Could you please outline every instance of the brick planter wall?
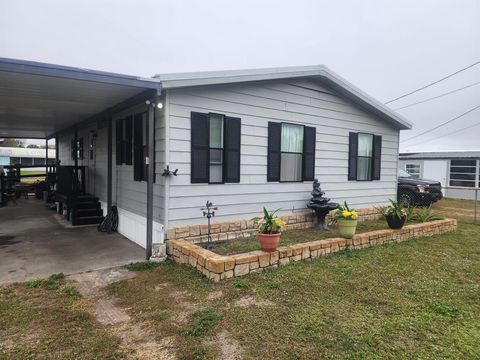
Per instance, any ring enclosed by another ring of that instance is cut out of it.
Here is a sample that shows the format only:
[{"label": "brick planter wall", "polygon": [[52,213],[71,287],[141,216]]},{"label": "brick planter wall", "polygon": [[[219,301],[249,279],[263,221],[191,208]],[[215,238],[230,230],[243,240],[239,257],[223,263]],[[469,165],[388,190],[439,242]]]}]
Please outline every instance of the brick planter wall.
[{"label": "brick planter wall", "polygon": [[269,253],[258,250],[242,254],[227,256],[220,255],[196,245],[190,241],[183,239],[168,240],[167,245],[167,250],[169,257],[179,264],[186,264],[195,267],[207,277],[216,282],[221,280],[244,275],[261,271],[267,268],[277,267],[295,261],[308,260],[346,249],[359,249],[371,246],[395,242],[399,242],[418,237],[437,235],[456,230],[458,222],[454,219],[447,219],[424,223],[409,225],[400,230],[393,230],[389,229],[375,231],[354,235],[353,239],[335,238],[320,240],[280,247],[275,252]]},{"label": "brick planter wall", "polygon": [[[212,241],[221,241],[230,240],[252,236],[256,233],[253,220],[246,220],[242,220],[223,222],[213,222],[211,225],[211,235]],[[180,227],[168,228],[166,236],[166,240],[183,239],[195,243],[207,242],[208,227],[205,223],[201,225],[192,225]],[[279,217],[286,222],[286,230],[309,228],[314,225],[314,221],[312,212],[303,212],[297,214],[283,215]],[[359,221],[378,219],[380,216],[375,208],[358,209]]]}]

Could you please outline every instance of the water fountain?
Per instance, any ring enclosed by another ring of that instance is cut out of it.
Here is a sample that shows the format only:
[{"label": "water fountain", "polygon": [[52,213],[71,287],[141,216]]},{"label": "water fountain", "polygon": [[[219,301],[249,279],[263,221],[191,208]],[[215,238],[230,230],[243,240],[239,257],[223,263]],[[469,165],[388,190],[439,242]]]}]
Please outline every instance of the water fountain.
[{"label": "water fountain", "polygon": [[325,221],[325,217],[330,211],[338,208],[339,204],[330,201],[330,199],[323,196],[325,193],[321,190],[320,185],[318,179],[314,179],[313,185],[312,196],[311,200],[308,202],[307,207],[315,211],[317,229],[328,230],[328,227]]}]

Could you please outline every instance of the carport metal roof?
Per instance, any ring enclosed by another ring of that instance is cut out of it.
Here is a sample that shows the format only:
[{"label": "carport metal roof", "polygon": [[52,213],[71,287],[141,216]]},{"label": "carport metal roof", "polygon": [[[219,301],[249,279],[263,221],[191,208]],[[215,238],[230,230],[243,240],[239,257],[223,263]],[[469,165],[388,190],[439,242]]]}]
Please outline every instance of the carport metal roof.
[{"label": "carport metal roof", "polygon": [[12,59],[0,58],[0,137],[47,138],[52,136],[57,132],[109,110],[119,106],[130,99],[141,96],[145,91],[153,93],[160,91],[161,87],[159,79],[145,78],[64,66]]}]

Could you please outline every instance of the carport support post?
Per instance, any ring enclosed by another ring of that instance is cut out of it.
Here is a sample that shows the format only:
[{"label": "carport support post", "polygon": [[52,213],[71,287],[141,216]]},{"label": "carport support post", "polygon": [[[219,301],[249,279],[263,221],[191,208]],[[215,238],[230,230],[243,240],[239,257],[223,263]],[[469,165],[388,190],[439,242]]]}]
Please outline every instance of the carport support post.
[{"label": "carport support post", "polygon": [[48,175],[48,138],[46,138],[45,141],[45,147],[46,151],[45,160],[45,165],[46,175]]},{"label": "carport support post", "polygon": [[153,231],[153,187],[155,166],[154,159],[154,145],[155,137],[154,139],[155,113],[155,102],[153,102],[148,105],[148,120],[147,133],[148,138],[147,142],[148,150],[148,163],[147,170],[148,168],[147,179],[147,201],[146,246],[146,259],[148,260],[152,255]]},{"label": "carport support post", "polygon": [[[110,212],[112,207],[112,118],[111,114],[107,114],[108,118],[107,141],[107,212],[107,216]],[[109,220],[107,223],[107,232],[110,233],[111,231],[111,223]]]}]

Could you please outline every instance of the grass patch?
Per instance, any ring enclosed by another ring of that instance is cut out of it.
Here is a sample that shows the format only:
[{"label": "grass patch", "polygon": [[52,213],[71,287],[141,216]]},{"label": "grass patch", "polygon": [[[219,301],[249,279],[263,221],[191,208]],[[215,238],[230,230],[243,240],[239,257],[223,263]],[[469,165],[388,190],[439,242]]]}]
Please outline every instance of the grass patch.
[{"label": "grass patch", "polygon": [[455,317],[459,316],[462,312],[461,310],[453,306],[447,304],[440,301],[432,300],[430,300],[427,305],[429,309],[438,314],[446,316]]},{"label": "grass patch", "polygon": [[63,274],[55,274],[48,278],[0,287],[0,359],[32,359],[36,358],[53,359],[112,359],[123,358],[125,354],[119,350],[120,339],[115,336],[106,328],[97,323],[90,309],[90,304],[82,298],[73,285],[65,282]]},{"label": "grass patch", "polygon": [[[223,328],[240,343],[246,359],[311,359],[328,358],[349,359],[378,358],[426,358],[479,359],[480,327],[480,233],[477,226],[461,223],[457,232],[354,251],[347,251],[307,262],[300,262],[229,281],[212,283],[190,267],[177,265],[169,261],[153,272],[138,273],[136,278],[114,284],[109,288],[119,299],[120,304],[128,308],[132,317],[146,322],[159,337],[171,336],[175,337],[178,359],[214,358],[219,353],[216,345],[204,340],[213,338]],[[252,305],[238,306],[234,304],[247,297],[255,300]],[[182,313],[187,313],[186,322],[179,325],[174,320]],[[209,294],[222,291],[222,296],[212,300]],[[158,314],[159,309],[171,311],[172,317],[162,313]],[[269,306],[254,305],[269,300]]]},{"label": "grass patch", "polygon": [[34,279],[26,282],[25,285],[28,288],[38,288],[53,289],[57,289],[60,285],[61,282],[64,278],[65,277],[63,273],[56,273],[58,274],[53,274],[49,277],[45,279]]},{"label": "grass patch", "polygon": [[146,271],[150,271],[159,267],[161,264],[160,262],[150,261],[143,261],[145,262],[140,262],[132,263],[125,265],[125,268],[131,271],[135,271],[139,272]]},{"label": "grass patch", "polygon": [[193,312],[190,317],[193,322],[191,325],[186,328],[181,330],[181,333],[187,336],[194,337],[198,337],[207,335],[212,333],[214,329],[218,324],[222,317],[218,314],[215,310],[207,308]]},{"label": "grass patch", "polygon": [[251,286],[248,280],[243,278],[234,278],[233,280],[232,278],[231,284],[233,288],[242,289],[247,289]]}]

